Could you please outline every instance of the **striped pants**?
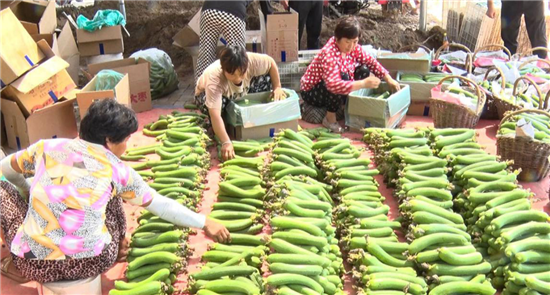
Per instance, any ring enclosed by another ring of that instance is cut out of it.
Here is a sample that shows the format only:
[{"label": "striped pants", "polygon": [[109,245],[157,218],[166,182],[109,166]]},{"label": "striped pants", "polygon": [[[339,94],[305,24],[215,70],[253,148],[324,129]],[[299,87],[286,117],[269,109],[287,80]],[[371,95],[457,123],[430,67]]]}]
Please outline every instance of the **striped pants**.
[{"label": "striped pants", "polygon": [[199,51],[197,65],[195,73],[195,85],[198,80],[206,68],[218,59],[216,49],[221,36],[222,36],[227,43],[227,45],[240,45],[245,47],[246,25],[245,21],[242,20],[232,14],[212,9],[208,9],[201,12],[200,26]]}]

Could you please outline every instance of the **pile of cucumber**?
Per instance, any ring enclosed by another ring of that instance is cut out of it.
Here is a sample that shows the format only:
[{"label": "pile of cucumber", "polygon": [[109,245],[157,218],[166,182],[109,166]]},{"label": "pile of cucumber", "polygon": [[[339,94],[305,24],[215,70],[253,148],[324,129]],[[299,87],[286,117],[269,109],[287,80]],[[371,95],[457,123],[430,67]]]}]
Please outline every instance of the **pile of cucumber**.
[{"label": "pile of cucumber", "polygon": [[498,135],[515,134],[516,130],[517,122],[522,118],[526,121],[531,123],[535,130],[535,140],[550,143],[550,117],[545,115],[537,114],[521,113],[514,116],[509,120],[500,125],[498,132]]},{"label": "pile of cucumber", "polygon": [[[243,157],[247,157],[252,158],[257,156],[257,154],[268,149],[272,141],[271,137],[263,140],[254,140],[248,139],[250,140],[242,141],[232,140],[232,144],[235,152],[236,158]],[[222,143],[216,138],[218,145],[218,158],[221,159]]]},{"label": "pile of cucumber", "polygon": [[472,243],[462,216],[453,212],[453,186],[447,177],[447,160],[439,157],[439,155],[449,154],[462,147],[452,146],[454,142],[448,139],[449,147],[442,149],[436,145],[432,150],[432,138],[443,139],[447,134],[438,130],[394,130],[366,129],[364,138],[375,150],[378,167],[386,176],[387,181],[396,186],[395,192],[400,204],[399,209],[404,227],[408,227],[407,239],[411,242],[405,253],[426,280],[430,294],[492,294],[496,292],[485,275],[491,271],[491,264],[484,260],[483,255]]},{"label": "pile of cucumber", "polygon": [[489,276],[495,289],[505,287],[502,294],[547,294],[544,288],[550,286],[550,265],[545,257],[550,254],[550,242],[548,238],[550,231],[549,217],[546,213],[531,209],[530,197],[531,193],[518,185],[516,180],[518,171],[510,171],[509,167],[510,163],[499,161],[497,157],[484,152],[476,142],[473,130],[449,130],[447,138],[435,138],[436,145],[443,146],[451,140],[462,147],[448,157],[452,168],[452,179],[455,186],[462,189],[455,199],[455,207],[465,220],[473,242],[491,265],[492,270]]},{"label": "pile of cucumber", "polygon": [[[430,73],[426,74],[408,73],[401,73],[399,79],[400,82],[413,82],[420,83],[424,82],[431,83],[438,83],[440,80],[449,75],[450,74],[442,73]],[[447,84],[453,83],[452,82],[452,80],[446,80],[442,83]]]},{"label": "pile of cucumber", "polygon": [[332,225],[332,216],[333,202],[329,194],[333,187],[322,182],[321,173],[315,164],[315,160],[312,140],[291,130],[287,129],[277,135],[271,154],[270,162],[265,173],[266,179],[269,180],[270,191],[266,197],[266,206],[270,209],[271,215],[270,224],[273,232],[269,244],[272,251],[267,257],[268,266],[270,273],[265,280],[268,293],[273,294],[297,295],[304,294],[343,294],[342,287],[343,262],[335,233],[336,229]]},{"label": "pile of cucumber", "polygon": [[205,263],[200,271],[190,275],[190,291],[195,294],[204,295],[222,294],[230,291],[251,295],[264,293],[264,288],[261,273],[261,268],[266,251],[266,239],[264,235],[259,234],[265,226],[260,222],[263,215],[263,198],[266,193],[265,184],[260,173],[264,162],[264,157],[255,157],[253,158],[236,158],[223,163],[220,170],[221,178],[217,202],[213,204],[213,210],[209,216],[224,224],[231,233],[231,240],[229,244],[213,243],[200,259]]},{"label": "pile of cucumber", "polygon": [[[159,136],[161,143],[142,147],[128,149],[126,153],[121,158],[126,161],[135,161],[140,162],[132,167],[147,181],[154,180],[149,185],[161,194],[174,199],[192,209],[196,209],[203,189],[203,181],[210,163],[209,153],[204,149],[210,141],[204,136],[203,120],[202,116],[192,113],[175,113],[168,116],[162,116],[155,122],[147,125],[146,129],[160,134],[152,135]],[[177,274],[180,270],[185,269],[187,255],[189,250],[185,244],[190,233],[188,229],[181,229],[155,216],[144,209],[138,219],[139,225],[132,234],[126,274],[127,281],[117,280],[109,294],[113,295],[134,294],[159,294],[166,293],[171,294],[174,290],[172,285],[176,279]],[[146,157],[155,153],[161,160],[152,160]]]},{"label": "pile of cucumber", "polygon": [[426,294],[427,286],[423,278],[418,278],[412,264],[403,254],[408,248],[408,244],[399,242],[394,230],[401,229],[401,224],[397,221],[390,221],[388,217],[389,207],[383,204],[384,198],[378,191],[378,184],[372,176],[379,174],[378,170],[369,168],[370,160],[360,158],[361,152],[347,139],[327,139],[315,143],[314,147],[318,154],[319,163],[323,170],[327,180],[331,182],[335,188],[334,196],[340,203],[335,212],[340,238],[345,249],[349,251],[348,260],[354,267],[353,276],[359,289],[367,294],[376,294],[388,292],[401,292],[405,290],[411,294]]}]

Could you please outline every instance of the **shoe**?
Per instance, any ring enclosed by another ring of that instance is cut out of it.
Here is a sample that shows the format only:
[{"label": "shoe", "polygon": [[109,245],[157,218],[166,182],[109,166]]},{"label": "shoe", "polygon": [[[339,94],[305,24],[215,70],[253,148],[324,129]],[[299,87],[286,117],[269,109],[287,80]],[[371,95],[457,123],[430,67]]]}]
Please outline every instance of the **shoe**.
[{"label": "shoe", "polygon": [[1,259],[1,265],[0,269],[2,275],[15,281],[20,284],[23,284],[29,282],[30,280],[24,277],[23,277],[19,274],[9,272],[9,268],[13,261],[11,254],[8,255],[10,256],[7,256]]},{"label": "shoe", "polygon": [[331,130],[331,132],[336,133],[341,133],[343,132],[343,128],[340,126],[338,122],[330,123],[325,117],[322,122],[322,125],[327,128]]}]

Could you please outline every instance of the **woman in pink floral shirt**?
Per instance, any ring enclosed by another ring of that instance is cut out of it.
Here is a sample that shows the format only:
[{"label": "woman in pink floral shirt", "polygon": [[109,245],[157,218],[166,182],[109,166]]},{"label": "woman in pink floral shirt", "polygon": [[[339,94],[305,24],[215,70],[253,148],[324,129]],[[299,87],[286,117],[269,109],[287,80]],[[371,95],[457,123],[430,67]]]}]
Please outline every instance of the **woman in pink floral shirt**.
[{"label": "woman in pink floral shirt", "polygon": [[382,80],[388,83],[392,90],[397,92],[399,85],[379,63],[358,44],[361,28],[358,20],[354,17],[346,17],[335,27],[335,34],[315,57],[301,80],[302,99],[305,103],[303,118],[307,121],[312,117],[306,110],[308,105],[327,111],[322,121],[323,125],[335,132],[341,132],[342,128],[337,122],[336,113],[342,106],[350,92],[364,88],[377,88]]},{"label": "woman in pink floral shirt", "polygon": [[92,104],[81,123],[79,139],[59,139],[41,140],[26,149],[4,159],[0,163],[2,173],[9,182],[0,181],[0,212],[3,240],[12,253],[2,260],[2,274],[19,282],[33,280],[44,283],[66,280],[76,280],[94,277],[111,267],[116,260],[126,231],[126,223],[122,200],[145,208],[152,213],[176,225],[204,229],[206,234],[218,241],[229,240],[229,233],[223,225],[190,210],[174,200],[164,197],[149,187],[136,171],[122,162],[119,158],[125,151],[128,139],[138,128],[138,122],[133,111],[111,99],[105,99]]}]

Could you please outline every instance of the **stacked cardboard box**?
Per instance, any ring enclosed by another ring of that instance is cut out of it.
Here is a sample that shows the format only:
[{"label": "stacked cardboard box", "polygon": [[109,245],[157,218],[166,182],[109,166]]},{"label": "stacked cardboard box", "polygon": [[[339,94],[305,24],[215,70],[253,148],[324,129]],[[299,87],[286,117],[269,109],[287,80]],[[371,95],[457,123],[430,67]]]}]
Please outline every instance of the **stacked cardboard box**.
[{"label": "stacked cardboard box", "polygon": [[1,68],[0,79],[3,88],[1,94],[1,110],[3,117],[7,144],[9,148],[18,150],[26,147],[40,139],[56,137],[75,137],[77,133],[76,123],[73,111],[73,101],[77,87],[67,71],[69,64],[54,52],[46,40],[35,41],[29,33],[29,29],[39,33],[53,34],[48,20],[49,3],[19,1],[12,4],[21,16],[30,16],[24,13],[23,7],[35,4],[44,8],[42,16],[34,19],[30,18],[19,20],[9,6],[0,12],[0,29],[2,49],[0,53]]}]

